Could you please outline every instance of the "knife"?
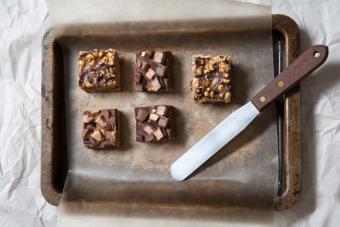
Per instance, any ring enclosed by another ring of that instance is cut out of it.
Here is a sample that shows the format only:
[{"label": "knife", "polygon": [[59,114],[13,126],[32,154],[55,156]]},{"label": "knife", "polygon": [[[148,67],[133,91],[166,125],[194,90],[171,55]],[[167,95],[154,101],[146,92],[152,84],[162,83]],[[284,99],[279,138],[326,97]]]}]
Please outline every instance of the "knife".
[{"label": "knife", "polygon": [[199,167],[230,141],[235,137],[251,123],[253,119],[263,111],[280,96],[288,91],[296,85],[304,78],[315,70],[324,63],[328,56],[328,47],[324,45],[315,45],[305,51],[293,62],[289,65],[287,69],[282,72],[271,81],[257,94],[248,102],[230,115],[220,123],[186,152],[177,160],[171,165],[170,170],[171,176],[178,181],[183,181]]}]

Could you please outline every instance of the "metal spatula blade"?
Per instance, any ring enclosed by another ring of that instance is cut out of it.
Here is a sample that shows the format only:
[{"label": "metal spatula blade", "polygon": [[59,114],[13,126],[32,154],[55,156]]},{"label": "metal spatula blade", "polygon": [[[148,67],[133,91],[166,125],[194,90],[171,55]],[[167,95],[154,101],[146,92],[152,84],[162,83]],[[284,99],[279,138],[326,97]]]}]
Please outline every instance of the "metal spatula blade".
[{"label": "metal spatula blade", "polygon": [[185,179],[201,165],[211,157],[226,144],[242,131],[243,129],[247,127],[250,122],[260,113],[252,103],[249,102],[234,112],[219,124],[185,153],[185,154],[172,164],[170,169],[172,177],[177,181],[181,181]]}]

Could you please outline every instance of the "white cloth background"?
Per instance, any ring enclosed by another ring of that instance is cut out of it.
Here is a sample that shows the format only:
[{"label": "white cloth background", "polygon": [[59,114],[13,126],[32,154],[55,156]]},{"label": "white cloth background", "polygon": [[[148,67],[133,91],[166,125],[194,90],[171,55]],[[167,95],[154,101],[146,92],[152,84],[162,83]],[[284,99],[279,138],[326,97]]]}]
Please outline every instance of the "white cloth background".
[{"label": "white cloth background", "polygon": [[[45,202],[40,191],[40,95],[41,73],[41,43],[43,32],[43,28],[49,26],[47,8],[44,0],[1,0],[0,5],[0,226],[54,226],[58,224],[64,226],[92,226],[96,223],[85,217],[86,223],[70,218],[57,221],[56,209]],[[340,0],[242,0],[248,2],[272,4],[273,12],[285,14],[293,18],[298,24],[301,30],[301,40],[302,50],[313,44],[327,44],[330,48],[330,54],[326,64],[319,70],[302,82],[302,164],[303,172],[302,179],[303,193],[301,198],[297,204],[289,210],[275,213],[272,222],[265,224],[275,226],[340,226],[340,93]],[[175,223],[165,223],[160,220],[153,222],[146,220],[139,221],[138,225],[146,225],[169,226]],[[134,220],[122,220],[118,223],[107,222],[114,226],[133,226],[138,223]],[[232,226],[238,225],[234,222]]]}]

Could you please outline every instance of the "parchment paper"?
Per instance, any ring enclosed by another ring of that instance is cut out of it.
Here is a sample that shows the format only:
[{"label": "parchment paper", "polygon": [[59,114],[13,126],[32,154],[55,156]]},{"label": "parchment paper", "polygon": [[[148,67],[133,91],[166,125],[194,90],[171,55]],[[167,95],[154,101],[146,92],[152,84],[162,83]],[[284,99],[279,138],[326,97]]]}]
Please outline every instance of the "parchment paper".
[{"label": "parchment paper", "polygon": [[[249,99],[273,77],[271,29],[271,16],[269,8],[224,1],[184,1],[161,2],[147,1],[136,5],[129,1],[118,1],[110,7],[110,13],[89,13],[78,8],[80,17],[70,19],[70,23],[61,22],[55,29],[63,48],[64,64],[64,71],[66,79],[67,127],[69,172],[67,184],[64,190],[63,203],[68,208],[90,203],[118,206],[156,208],[160,207],[190,209],[204,208],[208,210],[230,207],[244,207],[271,208],[277,189],[277,175],[278,171],[275,109],[271,108],[252,123],[249,128],[224,148],[185,182],[174,182],[169,173],[169,167],[175,160],[217,124]],[[192,78],[191,65],[192,54],[208,54],[212,55],[225,54],[232,56],[232,86],[233,100],[231,104],[211,105],[202,105],[194,104],[189,84]],[[111,47],[117,49],[121,60],[122,92],[102,94],[98,93],[87,94],[77,87],[77,54],[79,50],[104,49]],[[175,92],[164,94],[139,93],[135,91],[133,86],[134,76],[135,52],[144,49],[165,49],[173,51],[174,56],[173,73]],[[82,114],[83,110],[97,110],[102,108],[116,108],[122,112],[121,127],[122,147],[109,151],[97,151],[85,149],[81,139]],[[157,144],[135,143],[134,107],[169,103],[176,108],[176,141]],[[51,14],[59,8],[54,1]],[[120,209],[120,213],[127,214],[124,209]],[[194,212],[197,217],[203,212]],[[156,5],[159,10],[155,11]],[[102,5],[98,3],[97,8]]]}]

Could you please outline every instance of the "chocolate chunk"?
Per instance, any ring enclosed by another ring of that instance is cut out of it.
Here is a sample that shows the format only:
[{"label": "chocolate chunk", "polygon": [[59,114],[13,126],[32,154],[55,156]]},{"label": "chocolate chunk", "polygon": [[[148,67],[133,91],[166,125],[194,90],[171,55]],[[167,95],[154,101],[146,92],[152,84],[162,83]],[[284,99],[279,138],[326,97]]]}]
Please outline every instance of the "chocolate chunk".
[{"label": "chocolate chunk", "polygon": [[92,139],[94,138],[90,136],[86,142],[84,142],[85,146],[89,148],[92,147],[90,146],[97,147],[98,146],[98,142],[94,139]]},{"label": "chocolate chunk", "polygon": [[[150,63],[149,65],[146,61],[140,61],[139,62],[141,62],[140,73],[146,73],[150,67]],[[137,60],[137,65],[138,63],[138,62]],[[136,70],[137,72],[139,71],[137,70]]]},{"label": "chocolate chunk", "polygon": [[161,129],[159,128],[153,133],[156,138],[157,141],[159,141],[164,138],[164,135]]},{"label": "chocolate chunk", "polygon": [[151,114],[149,118],[149,122],[153,123],[157,123],[157,122],[159,118],[160,117],[156,114]]},{"label": "chocolate chunk", "polygon": [[155,130],[152,126],[148,125],[147,124],[144,128],[144,132],[147,132],[145,133],[150,134],[154,132]]},{"label": "chocolate chunk", "polygon": [[115,119],[111,118],[112,119],[109,119],[106,123],[104,127],[105,130],[110,131],[113,129],[114,129],[115,123]]},{"label": "chocolate chunk", "polygon": [[196,65],[203,65],[204,64],[204,60],[200,57],[198,57],[200,56],[196,57],[194,62],[195,62]]},{"label": "chocolate chunk", "polygon": [[139,121],[144,122],[147,118],[149,114],[150,113],[142,109],[138,109],[137,116],[136,115],[136,120]]},{"label": "chocolate chunk", "polygon": [[167,68],[160,66],[159,65],[156,69],[156,75],[162,77],[163,77],[165,73],[165,69]]},{"label": "chocolate chunk", "polygon": [[219,56],[214,57],[206,56],[193,56],[193,71],[194,77],[191,83],[191,87],[194,92],[194,99],[196,103],[221,102],[228,103],[231,99],[230,84],[230,80],[231,58],[228,56],[224,56]]},{"label": "chocolate chunk", "polygon": [[154,78],[156,72],[151,68],[150,68],[145,75],[145,78],[150,81]]},{"label": "chocolate chunk", "polygon": [[142,57],[149,59],[151,59],[153,57],[154,53],[154,51],[144,51],[142,52],[141,52],[139,56]]},{"label": "chocolate chunk", "polygon": [[155,52],[154,57],[153,55],[153,60],[158,63],[163,64],[164,64],[165,54],[162,52]]},{"label": "chocolate chunk", "polygon": [[[112,115],[111,112],[112,111],[102,111],[101,113],[104,117],[105,121],[109,121],[110,120]],[[112,120],[114,120],[113,118]]]},{"label": "chocolate chunk", "polygon": [[98,146],[99,149],[108,149],[110,146],[110,141],[106,140],[105,140],[101,142]]},{"label": "chocolate chunk", "polygon": [[217,77],[216,77],[212,80],[211,85],[211,87],[215,87],[216,86],[220,83],[220,79]]},{"label": "chocolate chunk", "polygon": [[[170,79],[170,75],[169,70],[171,62],[172,54],[170,51],[157,52],[149,51],[144,51],[136,54],[136,72],[135,76],[136,88],[137,91],[158,92],[167,92],[172,90],[170,84],[171,80]],[[144,86],[140,86],[141,83]]]},{"label": "chocolate chunk", "polygon": [[110,131],[106,133],[106,138],[108,141],[108,145],[111,144],[115,144],[116,142],[117,137],[116,134],[118,132],[114,131]]},{"label": "chocolate chunk", "polygon": [[105,126],[107,122],[105,121],[105,117],[101,114],[97,116],[95,122],[97,124],[102,127],[106,127]]},{"label": "chocolate chunk", "polygon": [[86,124],[85,129],[89,129],[93,131],[95,128],[95,126],[91,124]]},{"label": "chocolate chunk", "polygon": [[101,50],[96,49],[92,51],[79,51],[78,64],[79,68],[78,73],[78,84],[80,88],[87,92],[99,92],[120,91],[119,61],[117,51],[113,49]]},{"label": "chocolate chunk", "polygon": [[94,120],[94,118],[88,114],[84,114],[84,115],[83,119],[84,123],[89,123]]},{"label": "chocolate chunk", "polygon": [[153,77],[155,78],[148,84],[148,89],[149,91],[153,91],[156,92],[160,90],[162,86],[161,85],[157,77]]},{"label": "chocolate chunk", "polygon": [[82,132],[82,137],[88,139],[93,130],[85,128],[84,128]]},{"label": "chocolate chunk", "polygon": [[100,110],[96,112],[84,111],[84,123],[83,127],[82,136],[85,147],[93,149],[108,149],[116,147],[119,145],[119,140],[118,115],[118,111],[115,109],[103,109],[105,110]]},{"label": "chocolate chunk", "polygon": [[161,127],[166,128],[169,120],[168,118],[161,116],[160,116],[158,121],[158,125]]},{"label": "chocolate chunk", "polygon": [[146,142],[151,142],[155,141],[155,138],[153,134],[148,134],[144,136],[145,143]]},{"label": "chocolate chunk", "polygon": [[89,135],[98,142],[100,142],[102,140],[102,136],[99,130],[95,130]]},{"label": "chocolate chunk", "polygon": [[174,133],[167,133],[167,130],[170,130],[170,132],[174,132],[174,107],[165,105],[160,105],[156,106],[140,107],[135,108],[136,122],[136,142],[149,142],[167,140],[174,140]]},{"label": "chocolate chunk", "polygon": [[165,116],[166,115],[168,110],[167,106],[165,106],[159,105],[161,106],[157,106],[156,110],[156,114],[160,115],[161,116]]}]

